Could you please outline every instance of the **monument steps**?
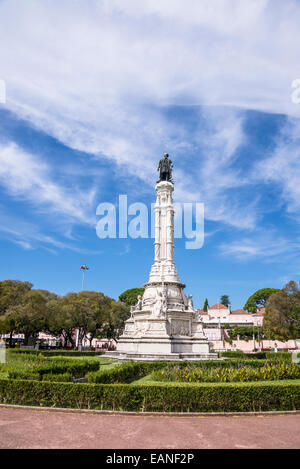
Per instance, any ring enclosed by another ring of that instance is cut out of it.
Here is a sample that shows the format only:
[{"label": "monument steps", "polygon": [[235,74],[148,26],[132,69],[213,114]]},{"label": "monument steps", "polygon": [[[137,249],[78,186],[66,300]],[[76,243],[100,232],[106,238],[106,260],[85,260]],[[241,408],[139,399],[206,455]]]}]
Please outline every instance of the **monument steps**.
[{"label": "monument steps", "polygon": [[114,359],[118,359],[120,361],[132,361],[130,360],[139,361],[193,361],[214,360],[218,360],[218,354],[216,353],[203,354],[183,353],[173,353],[162,355],[164,354],[146,353],[147,354],[140,353],[128,352],[124,353],[116,351],[106,352],[105,357]]}]

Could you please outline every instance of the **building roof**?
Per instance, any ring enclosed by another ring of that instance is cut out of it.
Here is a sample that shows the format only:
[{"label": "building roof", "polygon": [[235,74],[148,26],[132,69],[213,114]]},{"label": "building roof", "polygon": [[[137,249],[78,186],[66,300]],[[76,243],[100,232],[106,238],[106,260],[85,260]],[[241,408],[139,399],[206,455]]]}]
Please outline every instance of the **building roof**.
[{"label": "building roof", "polygon": [[262,308],[258,308],[257,312],[254,314],[252,315],[255,316],[264,316],[265,312],[265,307],[260,307]]},{"label": "building roof", "polygon": [[227,309],[229,308],[220,303],[218,303],[208,308],[209,310],[220,309]]},{"label": "building roof", "polygon": [[250,314],[246,311],[241,309],[237,309],[239,310],[231,311],[231,314],[240,315],[248,315]]},{"label": "building roof", "polygon": [[208,312],[203,311],[202,309],[198,309],[198,313],[201,315],[208,315]]}]

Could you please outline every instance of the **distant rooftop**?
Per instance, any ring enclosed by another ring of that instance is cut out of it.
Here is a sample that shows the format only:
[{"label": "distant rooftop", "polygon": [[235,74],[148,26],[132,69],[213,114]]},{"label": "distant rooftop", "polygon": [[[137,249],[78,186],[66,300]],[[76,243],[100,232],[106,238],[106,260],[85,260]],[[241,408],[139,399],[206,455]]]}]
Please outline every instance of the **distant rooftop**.
[{"label": "distant rooftop", "polygon": [[240,315],[245,314],[243,315],[248,315],[250,314],[246,311],[241,309],[238,309],[234,311],[231,311],[231,314]]},{"label": "distant rooftop", "polygon": [[209,310],[216,309],[227,309],[229,308],[220,303],[218,303],[208,308]]}]

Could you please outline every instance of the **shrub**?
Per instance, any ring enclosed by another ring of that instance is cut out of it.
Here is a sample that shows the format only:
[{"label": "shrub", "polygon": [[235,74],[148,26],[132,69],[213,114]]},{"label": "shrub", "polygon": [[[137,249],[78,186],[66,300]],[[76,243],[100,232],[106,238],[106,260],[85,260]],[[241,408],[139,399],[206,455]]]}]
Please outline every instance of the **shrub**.
[{"label": "shrub", "polygon": [[26,361],[8,364],[8,377],[11,379],[35,379],[40,380],[44,379],[44,375],[54,375],[58,376],[66,373],[70,374],[73,378],[79,378],[84,376],[89,372],[99,370],[100,363],[99,360],[87,360],[81,359],[75,360],[65,359],[62,357],[47,358],[39,357],[34,357],[34,359],[28,362]]},{"label": "shrub", "polygon": [[283,382],[213,384],[184,384],[144,385],[138,386],[122,384],[80,384],[39,381],[16,380],[0,379],[0,403],[56,407],[135,411],[194,412],[235,412],[289,410],[300,409],[300,384]]},{"label": "shrub", "polygon": [[101,383],[105,384],[122,383],[129,383],[145,376],[155,370],[161,370],[166,367],[172,368],[175,367],[181,369],[202,367],[200,368],[215,368],[217,367],[226,368],[230,367],[237,368],[248,365],[254,368],[264,366],[265,362],[261,360],[248,360],[230,359],[232,360],[216,361],[209,360],[207,361],[189,362],[185,361],[179,362],[165,362],[161,361],[151,362],[129,362],[121,364],[113,368],[107,369],[101,369],[98,371],[93,373],[89,373],[88,378],[90,383]]},{"label": "shrub", "polygon": [[245,353],[241,351],[227,351],[225,352],[221,352],[220,355],[222,357],[236,358],[253,359],[266,359],[266,354],[265,352]]},{"label": "shrub", "polygon": [[172,367],[166,367],[162,370],[153,371],[152,376],[153,380],[160,381],[171,381],[192,382],[238,382],[261,381],[292,379],[296,379],[300,378],[300,367],[294,364],[289,364],[282,362],[279,364],[274,364],[270,363],[260,367],[243,366],[239,367],[218,367],[209,369],[204,367],[191,367],[187,366],[186,368]]},{"label": "shrub", "polygon": [[88,379],[89,383],[101,383],[105,384],[114,383],[129,383],[133,381],[141,378],[150,373],[156,369],[160,369],[166,366],[168,362],[159,361],[155,362],[129,362],[122,364],[110,369],[105,369],[92,373],[88,373]]},{"label": "shrub", "polygon": [[280,360],[292,361],[292,354],[288,352],[266,352],[266,358],[269,360],[279,361]]},{"label": "shrub", "polygon": [[51,373],[45,374],[42,376],[42,380],[45,381],[64,382],[73,382],[74,378],[74,377],[71,373],[67,372],[66,373],[60,374],[53,374]]}]

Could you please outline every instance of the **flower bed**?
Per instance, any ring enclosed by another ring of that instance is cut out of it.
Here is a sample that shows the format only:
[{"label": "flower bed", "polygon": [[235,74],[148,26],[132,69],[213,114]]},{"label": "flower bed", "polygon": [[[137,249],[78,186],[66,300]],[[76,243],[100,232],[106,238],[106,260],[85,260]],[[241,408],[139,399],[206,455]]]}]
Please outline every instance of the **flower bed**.
[{"label": "flower bed", "polygon": [[262,381],[294,379],[300,379],[300,367],[295,364],[283,362],[279,363],[275,363],[269,362],[260,367],[244,366],[236,367],[228,366],[209,368],[199,366],[197,367],[192,367],[188,366],[184,368],[168,366],[161,370],[154,371],[151,376],[154,381],[183,382],[239,382]]}]

